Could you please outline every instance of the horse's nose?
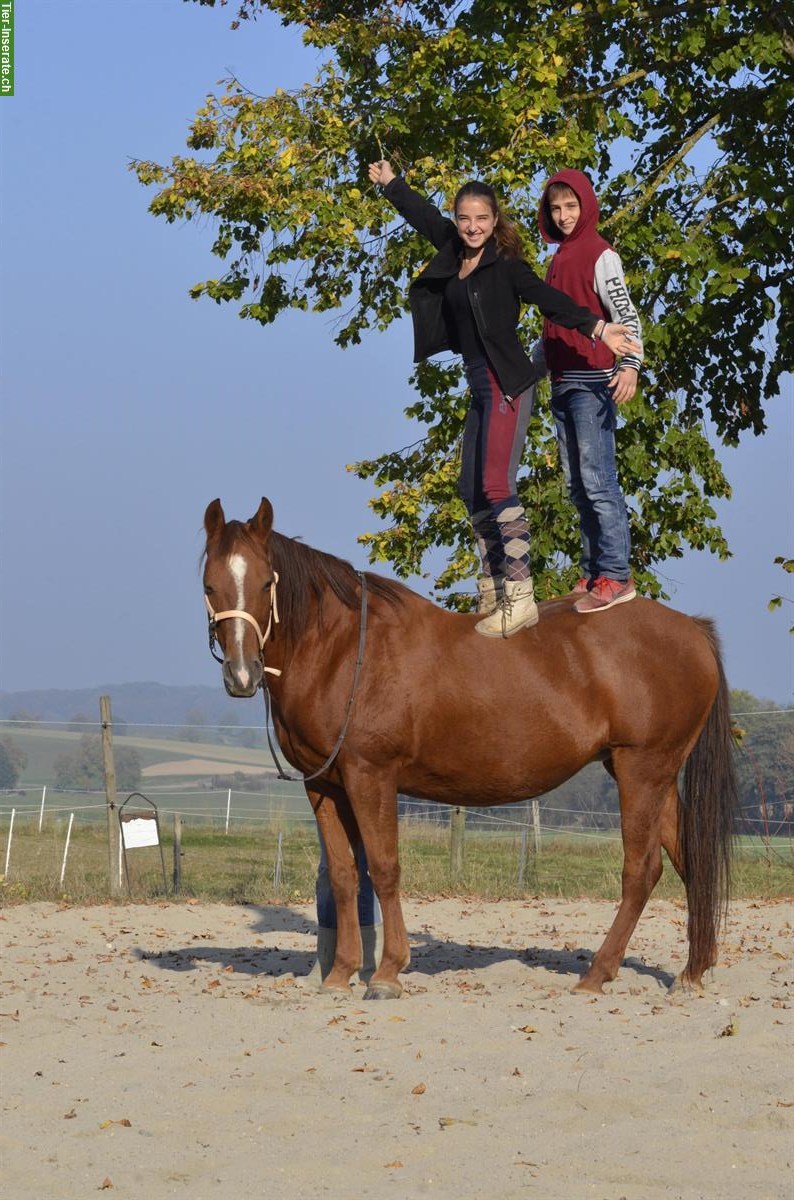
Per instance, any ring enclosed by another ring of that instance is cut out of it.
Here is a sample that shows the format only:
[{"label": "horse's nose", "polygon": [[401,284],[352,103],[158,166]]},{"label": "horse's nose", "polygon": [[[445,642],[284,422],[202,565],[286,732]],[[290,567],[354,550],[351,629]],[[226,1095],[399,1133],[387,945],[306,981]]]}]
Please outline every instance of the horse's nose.
[{"label": "horse's nose", "polygon": [[243,663],[234,663],[227,659],[224,662],[222,671],[225,688],[230,695],[236,697],[250,697],[255,694],[261,683],[263,675],[262,662],[258,659],[250,660]]}]

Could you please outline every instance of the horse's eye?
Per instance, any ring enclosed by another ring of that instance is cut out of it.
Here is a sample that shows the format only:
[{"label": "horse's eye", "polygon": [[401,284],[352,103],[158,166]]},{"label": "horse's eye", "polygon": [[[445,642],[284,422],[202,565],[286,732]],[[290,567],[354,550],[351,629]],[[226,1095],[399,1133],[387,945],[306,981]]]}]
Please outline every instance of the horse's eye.
[{"label": "horse's eye", "polygon": [[205,595],[210,596],[213,592],[213,588],[209,585],[205,585],[204,587],[204,591]]}]

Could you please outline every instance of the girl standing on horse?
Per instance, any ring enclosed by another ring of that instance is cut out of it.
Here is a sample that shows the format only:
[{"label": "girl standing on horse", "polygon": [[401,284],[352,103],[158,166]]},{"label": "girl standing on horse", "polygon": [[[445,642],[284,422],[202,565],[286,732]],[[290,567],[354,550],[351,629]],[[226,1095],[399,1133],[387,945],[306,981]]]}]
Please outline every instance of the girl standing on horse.
[{"label": "girl standing on horse", "polygon": [[605,343],[614,354],[628,354],[634,347],[629,328],[611,323],[573,302],[566,294],[544,283],[523,259],[521,242],[515,224],[502,212],[491,186],[476,181],[465,184],[454,198],[454,220],[449,220],[394,172],[388,161],[380,160],[369,165],[369,178],[383,189],[384,195],[413,228],[430,240],[438,252],[408,289],[414,325],[416,363],[445,350],[461,353],[470,390],[470,405],[464,427],[459,491],[469,513],[482,566],[478,582],[478,611],[485,615],[474,628],[486,637],[508,637],[538,620],[529,560],[529,526],[516,490],[516,475],[534,402],[535,383],[543,372],[528,357],[517,335],[521,300],[536,305],[548,320]]}]

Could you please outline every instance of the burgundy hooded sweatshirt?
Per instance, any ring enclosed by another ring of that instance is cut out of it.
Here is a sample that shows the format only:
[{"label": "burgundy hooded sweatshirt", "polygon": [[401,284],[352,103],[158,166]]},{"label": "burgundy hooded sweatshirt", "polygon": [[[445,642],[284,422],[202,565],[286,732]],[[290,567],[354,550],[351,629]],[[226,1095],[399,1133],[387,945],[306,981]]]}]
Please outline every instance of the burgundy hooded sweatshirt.
[{"label": "burgundy hooded sweatshirt", "polygon": [[[549,180],[542,194],[539,211],[539,226],[544,240],[559,246],[550,263],[545,282],[564,292],[578,304],[600,313],[606,321],[627,324],[640,342],[641,336],[639,318],[628,294],[620,260],[615,250],[598,232],[599,206],[592,184],[583,172],[573,169],[563,169]],[[554,384],[563,380],[571,385],[610,379],[616,370],[616,359],[605,344],[571,329],[565,329],[546,320],[543,327],[543,346],[546,362]],[[564,184],[576,194],[582,209],[574,231],[564,237],[552,220],[548,192],[552,184]],[[641,355],[623,356],[622,364],[640,369]]]}]

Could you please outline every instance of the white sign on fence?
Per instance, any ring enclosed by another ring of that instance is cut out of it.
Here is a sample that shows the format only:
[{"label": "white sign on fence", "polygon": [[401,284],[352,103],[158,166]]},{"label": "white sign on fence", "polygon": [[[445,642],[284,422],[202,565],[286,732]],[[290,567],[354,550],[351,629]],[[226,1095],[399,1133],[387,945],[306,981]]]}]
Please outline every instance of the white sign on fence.
[{"label": "white sign on fence", "polygon": [[124,848],[128,849],[159,845],[159,836],[158,823],[155,815],[146,814],[128,818],[123,818],[121,822],[121,829]]}]

